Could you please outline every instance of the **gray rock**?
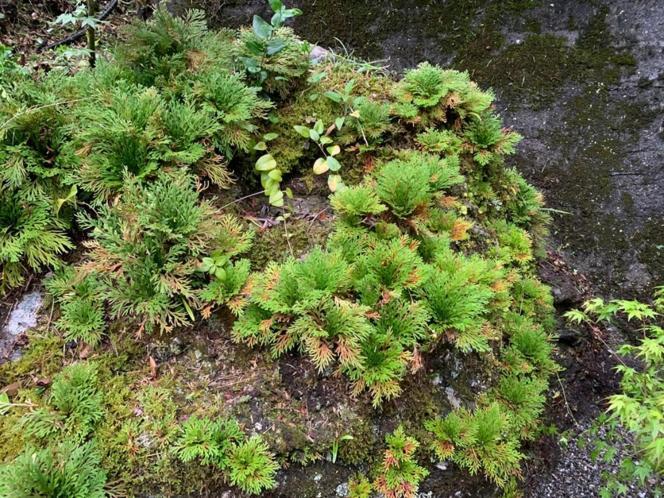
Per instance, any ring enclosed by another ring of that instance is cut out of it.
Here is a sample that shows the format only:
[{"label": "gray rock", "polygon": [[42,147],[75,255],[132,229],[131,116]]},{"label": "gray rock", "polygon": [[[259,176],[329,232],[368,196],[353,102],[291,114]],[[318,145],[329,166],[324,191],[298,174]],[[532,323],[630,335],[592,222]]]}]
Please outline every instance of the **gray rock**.
[{"label": "gray rock", "polygon": [[310,59],[313,64],[317,64],[322,62],[328,59],[332,55],[328,50],[316,45],[312,49],[310,53]]},{"label": "gray rock", "polygon": [[339,484],[336,488],[336,492],[337,496],[343,497],[347,497],[349,492],[349,486],[347,482],[343,482],[345,483]]},{"label": "gray rock", "polygon": [[449,402],[454,409],[458,409],[462,406],[462,402],[461,401],[456,394],[455,390],[451,387],[449,386],[445,388],[445,390],[446,396]]},{"label": "gray rock", "polygon": [[12,311],[8,321],[3,330],[3,334],[9,335],[14,337],[37,325],[38,312],[41,307],[43,301],[42,294],[38,291],[33,291],[25,294]]},{"label": "gray rock", "polygon": [[42,294],[38,291],[33,291],[24,295],[18,303],[14,307],[6,323],[0,332],[0,363],[5,359],[15,360],[20,357],[20,351],[15,351],[11,354],[18,337],[31,328],[37,325],[39,311],[43,302]]}]

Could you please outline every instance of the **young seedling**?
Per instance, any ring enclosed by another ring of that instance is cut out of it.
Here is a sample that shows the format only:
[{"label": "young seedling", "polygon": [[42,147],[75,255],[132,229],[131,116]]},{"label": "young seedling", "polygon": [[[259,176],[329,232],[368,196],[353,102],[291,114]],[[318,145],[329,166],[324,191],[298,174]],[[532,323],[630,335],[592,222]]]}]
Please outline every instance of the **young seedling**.
[{"label": "young seedling", "polygon": [[335,129],[340,129],[343,125],[343,118],[339,118],[335,123],[331,125],[326,129],[324,123],[319,119],[312,128],[300,125],[293,126],[294,128],[301,136],[314,142],[320,149],[322,156],[316,159],[313,165],[313,171],[316,175],[320,175],[331,172],[328,176],[328,186],[331,192],[341,191],[346,187],[338,173],[343,165],[334,157],[341,153],[341,148],[330,136]]}]

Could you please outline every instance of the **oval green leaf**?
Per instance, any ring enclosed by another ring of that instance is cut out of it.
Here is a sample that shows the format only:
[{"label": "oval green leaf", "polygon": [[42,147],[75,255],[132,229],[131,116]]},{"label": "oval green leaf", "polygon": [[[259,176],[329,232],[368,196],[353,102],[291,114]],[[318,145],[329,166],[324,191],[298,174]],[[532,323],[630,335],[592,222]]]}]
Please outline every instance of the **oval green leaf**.
[{"label": "oval green leaf", "polygon": [[276,160],[269,153],[260,157],[257,161],[255,166],[258,171],[269,171],[273,169],[277,166]]}]

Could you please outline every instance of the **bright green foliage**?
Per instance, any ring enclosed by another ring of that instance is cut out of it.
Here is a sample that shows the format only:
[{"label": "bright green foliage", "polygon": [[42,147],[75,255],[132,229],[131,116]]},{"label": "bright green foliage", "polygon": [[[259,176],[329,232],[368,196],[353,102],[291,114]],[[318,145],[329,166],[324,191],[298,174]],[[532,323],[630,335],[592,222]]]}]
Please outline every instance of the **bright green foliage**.
[{"label": "bright green foliage", "polygon": [[125,172],[141,179],[151,176],[160,168],[162,159],[159,149],[165,145],[164,137],[160,136],[159,123],[159,113],[163,105],[160,95],[153,89],[135,89],[118,87],[111,90],[102,98],[105,105],[101,110],[99,102],[92,102],[81,107],[79,111],[81,118],[90,124],[78,130],[75,143],[81,157],[81,183],[88,190],[106,196],[117,191],[123,184]]},{"label": "bright green foliage", "polygon": [[78,442],[83,442],[103,416],[102,395],[99,389],[96,367],[91,363],[77,363],[71,365],[63,370],[54,378],[50,394],[43,406],[25,415],[23,420],[27,433],[40,439],[48,439],[56,437],[65,438],[72,438]]},{"label": "bright green foliage", "polygon": [[269,449],[267,445],[260,436],[255,435],[247,440],[232,447],[228,457],[228,471],[230,482],[246,493],[259,494],[264,490],[273,488],[276,484],[274,476],[279,467]]},{"label": "bright green foliage", "polygon": [[455,155],[442,160],[436,155],[413,152],[403,154],[403,159],[390,161],[381,168],[377,176],[377,191],[382,201],[390,206],[393,213],[400,217],[405,217],[413,213],[416,209],[426,207],[432,199],[432,194],[439,191],[446,190],[455,185],[463,182],[464,178],[459,173],[459,162]]},{"label": "bright green foliage", "polygon": [[557,367],[551,358],[552,346],[547,336],[540,328],[527,318],[515,313],[510,313],[505,317],[507,329],[510,335],[510,344],[504,353],[505,359],[514,371],[526,373],[540,373],[546,375],[556,371]]},{"label": "bright green foliage", "polygon": [[65,443],[61,445],[40,450],[27,449],[12,462],[0,467],[0,495],[9,498],[102,498],[106,496],[104,489],[106,475],[100,466],[100,457],[92,442],[79,446],[69,443]]},{"label": "bright green foliage", "polygon": [[491,251],[493,256],[507,264],[511,263],[522,264],[527,263],[533,258],[532,247],[532,241],[527,231],[503,220],[496,220],[491,227],[495,230],[497,243]]},{"label": "bright green foliage", "polygon": [[247,493],[260,494],[263,490],[272,488],[275,484],[274,475],[279,468],[262,437],[255,435],[247,439],[235,418],[213,420],[192,416],[186,420],[180,428],[173,450],[182,462],[199,461],[204,465],[212,465],[224,471],[231,483]]},{"label": "bright green foliage", "polygon": [[372,403],[375,408],[379,407],[383,402],[397,397],[401,392],[400,382],[406,373],[408,364],[411,358],[411,354],[405,350],[397,338],[390,333],[373,331],[362,344],[362,356],[364,361],[360,367],[351,367],[347,369],[346,374],[354,383],[354,392],[358,394],[367,388],[372,396]]},{"label": "bright green foliage", "polygon": [[199,460],[205,465],[215,465],[222,469],[227,468],[231,447],[244,439],[244,433],[235,419],[226,419],[214,420],[192,416],[186,420],[180,429],[179,437],[175,444],[174,449],[179,459],[184,462]]},{"label": "bright green foliage", "polygon": [[536,434],[536,425],[539,417],[544,408],[545,398],[544,394],[548,385],[544,379],[537,377],[530,378],[525,376],[507,375],[501,378],[495,392],[490,394],[504,407],[505,412],[509,414],[511,426],[516,430],[521,431],[521,437],[525,439],[532,439]]},{"label": "bright green foliage", "polygon": [[469,78],[468,73],[442,69],[426,62],[421,64],[415,69],[408,71],[403,79],[395,89],[395,95],[398,100],[396,111],[399,116],[420,126],[427,127],[437,124],[449,122],[448,112],[452,112],[462,119],[485,112],[493,102],[494,97],[492,92],[481,92]]},{"label": "bright green foliage", "polygon": [[323,370],[331,364],[337,358],[342,367],[360,366],[362,363],[361,344],[371,332],[371,326],[365,315],[370,310],[363,306],[337,299],[332,305],[323,303],[319,309],[313,309],[296,319],[290,327],[279,338],[274,350],[280,353],[291,348],[296,344],[300,344],[300,349],[308,355],[319,370]]},{"label": "bright green foliage", "polygon": [[[261,117],[264,107],[254,93],[234,76],[218,75],[215,82],[210,81],[210,77],[201,76],[191,95],[183,103],[172,101],[167,103],[154,88],[133,87],[127,83],[102,93],[98,99],[81,106],[78,112],[81,119],[91,124],[77,131],[73,145],[77,150],[81,164],[81,183],[86,189],[106,197],[120,190],[127,174],[142,180],[155,177],[158,171],[169,166],[190,167],[194,173],[208,176],[220,186],[229,186],[230,178],[221,158],[212,148],[210,141],[228,156],[230,144],[247,148],[248,139],[247,121],[256,115]],[[206,85],[214,85],[214,95],[208,95]],[[257,111],[253,106],[261,106]]]},{"label": "bright green foliage", "polygon": [[57,263],[59,256],[73,247],[65,231],[68,227],[68,211],[65,205],[76,198],[76,191],[71,188],[68,168],[61,165],[58,155],[59,148],[66,139],[64,128],[69,105],[57,92],[67,90],[67,82],[60,72],[54,71],[38,80],[33,79],[22,71],[12,71],[12,76],[2,88],[0,101],[0,293],[22,284],[27,271],[40,271]]},{"label": "bright green foliage", "polygon": [[372,490],[371,482],[363,475],[357,475],[349,480],[348,491],[348,498],[370,498]]},{"label": "bright green foliage", "polygon": [[[642,368],[635,368],[622,362],[615,369],[622,374],[620,392],[609,397],[608,415],[609,445],[614,438],[619,440],[624,437],[615,431],[620,427],[627,429],[634,438],[635,451],[622,459],[618,474],[609,477],[603,492],[607,496],[626,493],[626,483],[635,480],[643,485],[649,477],[659,478],[664,472],[664,426],[662,414],[662,406],[664,398],[664,380],[662,373],[664,362],[664,328],[660,320],[664,312],[664,288],[660,287],[655,290],[652,304],[631,300],[614,300],[607,302],[598,297],[584,303],[583,310],[573,310],[566,314],[567,320],[592,324],[593,327],[622,317],[640,324],[642,336],[637,345],[623,345],[618,352],[624,357],[632,356],[642,363]],[[638,460],[633,459],[631,455],[638,455]],[[597,441],[598,446],[605,443]]]},{"label": "bright green foliage", "polygon": [[350,123],[364,139],[371,143],[379,140],[382,135],[391,129],[390,114],[390,106],[385,103],[377,103],[365,97],[357,97],[353,103],[353,107],[360,117],[354,118],[351,114]]},{"label": "bright green foliage", "polygon": [[157,8],[149,22],[135,22],[126,27],[123,34],[125,42],[118,45],[115,55],[120,67],[128,71],[132,80],[146,86],[165,86],[181,75],[185,76],[188,71],[198,70],[210,64],[216,64],[221,68],[230,66],[231,61],[228,36],[223,32],[217,33],[208,32],[204,12],[195,10],[189,11],[183,18],[172,16],[166,8]]},{"label": "bright green foliage", "polygon": [[518,449],[518,441],[509,424],[509,418],[497,403],[471,412],[463,409],[450,413],[447,417],[426,422],[426,427],[433,435],[432,448],[438,458],[444,460],[451,458],[458,465],[469,470],[470,474],[476,474],[480,470],[500,487],[506,486],[510,478],[519,474],[519,463],[522,457]]},{"label": "bright green foliage", "polygon": [[174,176],[161,174],[153,184],[146,187],[135,181],[129,181],[123,191],[123,201],[111,207],[102,207],[99,219],[86,218],[85,223],[93,229],[92,235],[95,243],[82,270],[97,273],[100,284],[102,297],[108,302],[110,314],[116,318],[131,318],[141,330],[167,330],[174,326],[185,325],[195,318],[192,311],[203,308],[202,291],[209,298],[221,298],[223,303],[230,297],[228,293],[238,288],[238,282],[247,272],[227,261],[225,273],[207,277],[203,271],[199,271],[200,259],[212,255],[225,256],[227,260],[250,247],[251,233],[244,230],[233,217],[222,215],[207,201],[200,201],[190,178],[182,174]]},{"label": "bright green foliage", "polygon": [[448,253],[440,254],[435,264],[435,269],[423,286],[421,291],[431,313],[435,328],[440,332],[453,331],[455,344],[463,351],[488,351],[490,347],[488,341],[491,337],[491,330],[484,317],[494,292],[490,285],[500,278],[501,272],[492,266],[491,262],[476,258],[468,259]]},{"label": "bright green foliage", "polygon": [[465,136],[472,145],[474,153],[474,158],[477,163],[484,166],[504,155],[509,155],[515,153],[515,147],[522,138],[518,133],[503,129],[501,118],[485,112],[484,114],[475,118],[465,130]]},{"label": "bright green foliage", "polygon": [[213,119],[222,124],[221,128],[217,133],[212,135],[213,142],[229,159],[237,151],[247,151],[251,140],[251,133],[256,130],[256,125],[252,121],[264,118],[271,106],[269,102],[262,99],[258,96],[258,88],[247,87],[237,75],[220,72],[209,72],[202,75],[194,82],[191,92],[195,101],[200,104],[204,112],[210,112]]},{"label": "bright green foliage", "polygon": [[66,340],[82,341],[92,346],[96,346],[100,342],[106,326],[104,313],[103,302],[98,293],[100,289],[100,283],[93,275],[79,279],[74,268],[68,266],[62,268],[52,277],[46,280],[46,287],[60,305],[61,318],[56,323],[57,328],[64,331]]},{"label": "bright green foliage", "polygon": [[348,223],[353,225],[358,224],[363,217],[380,214],[387,209],[380,201],[377,196],[375,190],[368,186],[356,186],[348,188],[336,193],[331,197],[330,202],[333,209]]},{"label": "bright green foliage", "polygon": [[431,128],[417,135],[417,141],[425,151],[429,152],[456,155],[461,154],[463,141],[457,134],[450,130],[440,130]]},{"label": "bright green foliage", "polygon": [[431,200],[431,195],[429,182],[430,176],[429,170],[414,162],[408,161],[395,160],[387,163],[380,169],[377,179],[377,191],[381,200],[390,206],[393,212],[400,217],[405,217],[411,214],[418,208],[425,207]]},{"label": "bright green foliage", "polygon": [[403,427],[399,426],[393,433],[386,436],[387,448],[384,455],[382,463],[378,471],[378,476],[374,482],[374,488],[388,498],[416,498],[420,482],[428,475],[428,470],[418,465],[415,459],[415,453],[419,445],[418,441],[412,437],[406,435]]},{"label": "bright green foliage", "polygon": [[24,277],[27,270],[39,271],[58,262],[58,256],[64,253],[73,247],[65,233],[63,223],[53,216],[51,208],[46,200],[42,198],[34,202],[21,200],[19,193],[8,193],[0,192],[0,264],[2,268],[0,272],[0,292],[19,285],[24,281]]},{"label": "bright green foliage", "polygon": [[415,289],[422,284],[426,270],[416,250],[418,245],[404,238],[378,242],[357,260],[354,276],[354,287],[358,293],[363,304],[375,305],[381,298],[385,299],[389,296],[399,297],[405,289]]}]

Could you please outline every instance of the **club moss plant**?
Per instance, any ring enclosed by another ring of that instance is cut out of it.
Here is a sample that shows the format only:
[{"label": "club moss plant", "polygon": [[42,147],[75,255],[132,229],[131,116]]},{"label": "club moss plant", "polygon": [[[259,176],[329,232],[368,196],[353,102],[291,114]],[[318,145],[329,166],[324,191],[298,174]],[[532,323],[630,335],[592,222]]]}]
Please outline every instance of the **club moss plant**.
[{"label": "club moss plant", "polygon": [[[0,100],[1,129],[0,244],[3,292],[50,267],[46,285],[54,314],[31,334],[22,359],[0,365],[0,385],[9,387],[0,399],[1,488],[11,494],[32,465],[54,482],[46,496],[96,495],[100,487],[115,495],[217,493],[232,486],[257,495],[278,485],[277,469],[320,460],[334,444],[341,464],[359,464],[367,475],[353,480],[353,495],[415,496],[433,461],[450,459],[463,471],[481,475],[498,487],[512,486],[520,477],[521,443],[537,436],[549,376],[556,371],[550,339],[552,303],[549,291],[537,278],[535,265],[549,222],[541,195],[507,164],[521,136],[504,126],[492,106],[494,95],[472,83],[467,73],[423,63],[399,78],[376,66],[333,54],[314,65],[309,59],[310,46],[283,23],[300,12],[271,0],[272,17],[239,31],[209,31],[203,13],[192,11],[180,19],[159,8],[150,20],[125,26],[117,46],[99,59],[96,69],[27,74],[14,64],[1,65],[2,81],[10,81]],[[462,392],[461,406],[451,407],[432,378],[435,371]],[[78,468],[83,482],[69,483]],[[316,496],[314,491],[301,488],[301,496]]]}]

